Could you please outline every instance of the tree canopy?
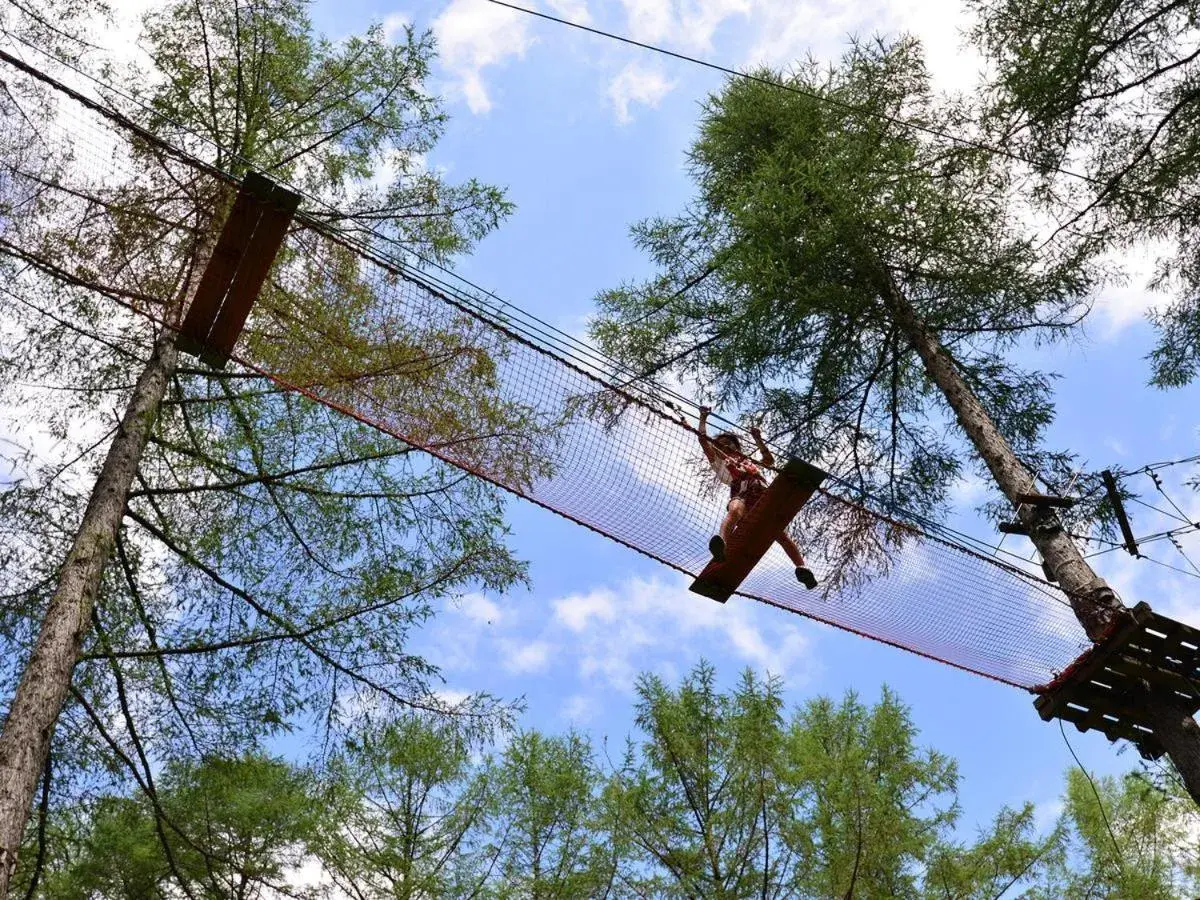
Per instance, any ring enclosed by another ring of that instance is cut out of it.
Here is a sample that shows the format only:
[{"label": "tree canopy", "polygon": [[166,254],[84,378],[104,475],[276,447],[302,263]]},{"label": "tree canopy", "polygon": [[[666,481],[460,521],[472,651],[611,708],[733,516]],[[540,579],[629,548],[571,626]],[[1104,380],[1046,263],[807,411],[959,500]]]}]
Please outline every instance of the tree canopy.
[{"label": "tree canopy", "polygon": [[637,683],[636,732],[622,758],[610,760],[581,735],[522,731],[505,746],[470,743],[455,726],[416,715],[371,731],[326,765],[300,766],[257,754],[173,766],[160,778],[156,813],[147,795],[103,794],[82,805],[57,807],[49,820],[46,858],[34,896],[41,898],[268,897],[281,888],[294,897],[412,898],[582,897],[843,898],[888,896],[969,900],[1011,896],[1031,898],[1188,898],[1197,888],[1196,811],[1176,784],[1143,771],[1091,780],[1076,768],[1067,773],[1057,822],[1026,804],[973,827],[963,822],[958,799],[963,786],[955,760],[921,743],[911,713],[887,688],[874,703],[850,693],[841,698],[815,697],[787,711],[782,682],[745,673],[725,687],[712,666],[702,663],[673,685],[647,674]]},{"label": "tree canopy", "polygon": [[901,291],[1016,452],[1051,483],[1062,475],[1068,457],[1045,450],[1040,435],[1052,416],[1051,375],[1020,368],[1008,353],[1017,341],[1060,337],[1085,311],[1096,276],[1083,249],[1061,235],[1051,252],[1039,249],[1013,200],[1018,175],[992,153],[936,140],[928,131],[969,132],[973,108],[934,95],[916,39],[894,41],[857,44],[829,70],[809,62],[788,73],[758,71],[755,80],[732,79],[704,104],[697,136],[688,158],[697,196],[684,213],[635,225],[634,239],[660,269],[656,277],[601,293],[592,332],[603,347],[638,370],[661,370],[696,379],[713,400],[741,411],[794,454],[847,477],[853,484],[924,514],[941,508],[948,486],[965,471],[959,445],[947,428],[948,406],[888,301],[889,282]]},{"label": "tree canopy", "polygon": [[973,35],[995,66],[991,114],[996,138],[1029,158],[1046,178],[1038,197],[1065,228],[1094,231],[1099,247],[1118,251],[1140,246],[1160,256],[1153,283],[1170,297],[1152,314],[1161,337],[1151,357],[1155,385],[1176,386],[1192,381],[1200,370],[1200,253],[1193,226],[1200,172],[1197,118],[1200,113],[1200,74],[1194,30],[1197,4],[1164,0],[1040,3],[1032,5],[1013,0],[971,0],[979,19]]},{"label": "tree canopy", "polygon": [[[512,706],[484,695],[453,705],[439,699],[437,667],[408,650],[408,637],[446,598],[472,585],[502,590],[523,580],[525,568],[507,551],[500,493],[367,427],[237,367],[216,371],[173,356],[162,401],[149,407],[153,424],[90,616],[91,627],[53,747],[51,804],[84,796],[107,782],[135,783],[153,795],[162,768],[252,752],[262,739],[296,727],[335,738],[363,720],[418,708],[458,716],[482,733],[504,720]],[[221,181],[178,165],[148,141],[117,142],[109,170],[86,144],[87,131],[65,137],[59,109],[36,85],[15,76],[0,97],[6,122],[23,123],[0,140],[8,178],[0,179],[0,212],[29,253],[0,294],[7,327],[0,348],[0,404],[16,441],[0,447],[13,474],[0,487],[0,694],[13,694],[120,415],[147,360],[164,359],[170,334],[110,300],[113,295],[151,297],[153,318],[177,323],[183,297],[232,197]],[[149,68],[109,67],[104,74],[124,91],[111,101],[143,126],[238,174],[253,169],[292,180],[314,197],[337,203],[339,228],[369,230],[390,248],[442,259],[467,250],[512,208],[499,189],[471,181],[455,185],[422,164],[445,124],[439,102],[423,87],[434,48],[430,35],[408,28],[393,41],[378,28],[337,43],[314,34],[304,3],[240,4],[207,0],[164,5],[146,15],[142,41]],[[528,458],[511,436],[533,432],[527,411],[497,396],[487,345],[465,320],[407,329],[390,306],[393,287],[342,247],[318,255],[289,244],[246,335],[300,384],[310,383],[319,361],[327,383],[345,391],[368,382],[401,396],[434,434],[476,447],[479,460],[502,460],[517,479]],[[297,337],[324,328],[341,355]]]}]

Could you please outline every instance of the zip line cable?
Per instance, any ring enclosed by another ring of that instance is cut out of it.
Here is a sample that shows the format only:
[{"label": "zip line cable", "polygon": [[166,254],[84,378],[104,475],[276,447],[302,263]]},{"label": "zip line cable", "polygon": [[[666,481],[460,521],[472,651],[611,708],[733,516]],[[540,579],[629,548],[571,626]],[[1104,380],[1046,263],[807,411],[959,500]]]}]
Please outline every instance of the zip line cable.
[{"label": "zip line cable", "polygon": [[[582,341],[499,297],[495,294],[409,248],[405,248],[412,256],[448,276],[453,282],[423,269],[422,276],[482,317],[506,327],[513,327],[528,339],[570,359],[586,371],[598,371],[603,380],[617,380],[617,373],[633,373],[633,379],[621,386],[627,391],[634,391],[650,403],[678,410],[681,405],[699,411],[699,404],[656,382],[653,389],[635,383],[646,377]],[[1016,552],[1000,549],[981,539],[881,497],[831,472],[828,480],[840,486],[858,500],[911,523],[967,552],[994,557],[1001,551],[1012,563],[996,562],[1001,566],[1014,568],[1026,576],[1037,577],[1024,568],[1028,561]],[[0,49],[0,58],[136,132],[174,155],[183,153],[114,111],[80,94]],[[102,90],[109,91],[146,111],[145,104],[114,86],[20,37],[9,34],[19,42],[89,80]],[[383,265],[396,265],[411,271],[407,264],[338,230],[338,240],[374,258]],[[173,125],[217,151],[225,152],[209,138],[178,122],[168,119]],[[327,201],[300,190],[305,199],[330,211],[330,218],[342,216],[342,211]],[[455,282],[461,283],[484,295],[501,309],[489,308],[480,298],[462,290]],[[716,413],[710,413],[710,418],[728,428],[744,432],[740,425]],[[1068,602],[1047,587],[1041,591],[1057,604]],[[310,216],[310,221],[323,232],[334,226]],[[228,180],[230,176],[201,162],[212,173]],[[363,229],[378,240],[384,237],[373,229]],[[248,166],[250,162],[233,155]]]},{"label": "zip line cable", "polygon": [[1195,454],[1184,457],[1148,464],[1134,469],[1122,470],[1118,469],[1113,471],[1114,475],[1118,477],[1124,477],[1144,473],[1148,473],[1180,465],[1200,462],[1200,454]]},{"label": "zip line cable", "polygon": [[[497,310],[481,305],[480,298],[464,292],[453,283],[424,270],[422,276],[483,316],[499,320],[500,324],[512,326],[536,343],[548,345],[552,351],[565,354],[585,369],[598,369],[603,377],[614,379],[616,371],[633,372],[627,365],[607,356],[584,342],[512,304],[436,262],[406,248],[415,258],[484,295],[503,309]],[[988,543],[879,496],[832,473],[829,479],[849,491],[862,502],[869,502],[891,514],[897,515],[970,552],[994,555],[995,549]],[[144,138],[162,141],[117,113],[90,100],[1,50],[0,58],[15,65],[110,117],[115,117],[141,133]],[[17,35],[9,36],[107,90],[144,109],[140,101],[106,82]],[[650,402],[677,409],[680,403],[699,412],[698,403],[656,382],[653,390],[639,386],[636,391]],[[339,240],[371,255],[384,264],[407,265],[342,232],[337,232]],[[168,119],[171,124],[217,150],[222,150],[209,138],[182,124]],[[332,216],[341,216],[342,212],[327,201],[300,190],[305,199],[329,210]],[[711,413],[710,418],[738,431],[745,431],[740,425],[716,413]],[[1025,558],[1004,550],[1016,563],[1026,563]],[[318,221],[314,225],[325,231],[332,226]],[[376,238],[384,237],[372,229],[363,229]],[[645,377],[644,373],[634,373],[633,382]],[[163,145],[177,155],[178,149]],[[1047,594],[1055,600],[1062,600],[1055,594]],[[675,402],[664,399],[660,394],[665,394]]]},{"label": "zip line cable", "polygon": [[[695,346],[641,372],[604,354],[577,338],[503,300],[488,290],[409,248],[402,248],[427,266],[431,266],[484,295],[502,308],[501,315],[507,323],[509,312],[519,319],[525,332],[571,356],[586,368],[597,366],[603,375],[612,378],[617,371],[633,375],[621,385],[626,390],[636,390],[652,402],[678,410],[681,404],[699,411],[699,404],[656,381],[651,389],[634,385],[657,375],[660,371],[700,348]],[[494,0],[489,1],[505,7],[730,74],[788,90],[851,111],[867,114],[968,146],[1029,163],[1027,159],[1009,151],[817,94],[660,48],[547,14]],[[939,534],[952,543],[965,542],[975,552],[995,554],[1002,552],[1020,562],[1025,562],[1023,557],[905,508],[891,499],[880,497],[831,473],[831,479],[863,500]],[[106,89],[145,109],[141,102],[89,73],[20,37],[10,34],[16,40]],[[442,289],[450,291],[462,302],[474,305],[479,299],[467,295],[445,280],[426,272]],[[712,273],[708,270],[695,277],[663,302],[661,308]],[[171,121],[175,126],[219,150],[211,140],[179,122]],[[709,417],[729,428],[744,432],[740,425],[714,412]],[[334,216],[342,213],[326,201],[300,191],[309,201],[327,207]],[[373,229],[364,229],[377,239],[387,240]],[[494,310],[478,309],[482,315],[495,314]]]},{"label": "zip line cable", "polygon": [[[440,271],[485,296],[502,309],[493,312],[509,313],[522,322],[524,326],[547,340],[558,344],[564,351],[575,354],[583,364],[599,366],[606,369],[617,368],[634,375],[633,369],[601,353],[589,344],[530,313],[504,300],[489,290],[406,246],[404,251],[425,265]],[[89,72],[16,34],[5,32],[7,36],[95,84],[99,88],[132,103],[218,151],[229,153],[210,138],[158,111],[151,110],[141,101]],[[325,199],[315,196],[291,183],[289,188],[314,205],[328,209],[330,218],[342,217],[344,212]],[[452,283],[426,272],[426,276],[434,280],[444,289],[462,293]],[[0,50],[0,59],[23,68],[30,65]],[[76,94],[75,99],[91,103],[87,99],[46,75],[53,87]],[[340,232],[342,240],[362,247],[368,246],[352,236]],[[364,228],[373,238],[393,244],[381,232]],[[232,158],[251,168],[259,168],[239,154],[229,154]],[[676,394],[663,386],[658,386],[665,392],[674,396],[680,402],[691,403],[689,398]],[[740,427],[714,413],[713,417],[733,427]],[[479,303],[479,298],[470,298],[472,302]],[[126,123],[140,129],[134,122]]]},{"label": "zip line cable", "polygon": [[[602,378],[614,379],[613,369],[630,371],[627,367],[580,341],[462,278],[439,264],[414,255],[455,279],[469,285],[503,306],[503,310],[490,309],[472,294],[464,292],[454,284],[424,270],[421,275],[479,316],[501,327],[515,326],[524,338],[549,349],[552,355],[566,355],[572,362],[588,372],[598,370]],[[881,497],[831,472],[829,480],[845,489],[859,502],[872,504],[889,515],[897,515],[953,546],[972,554],[987,555],[993,549],[984,541]],[[136,133],[185,162],[194,161],[209,172],[233,184],[230,176],[170,145],[114,111],[95,102],[0,50],[0,58],[14,65]],[[399,266],[413,278],[413,270],[404,263],[337,231],[336,240],[385,266]],[[23,40],[25,45],[52,58],[91,81],[145,109],[140,102],[99,79]],[[1005,550],[1014,563],[995,562],[1002,567],[1011,568],[1027,577],[1035,577],[1023,567],[1026,559]],[[678,409],[677,405],[663,399],[647,388],[636,389],[649,403]],[[220,149],[211,140],[178,123],[171,123],[215,149]],[[713,412],[709,418],[723,423],[727,428],[745,432],[741,426]],[[695,402],[673,391],[665,391],[680,403],[699,410]],[[341,215],[340,211],[327,202],[300,191],[309,200]],[[1052,601],[1066,605],[1066,601],[1046,586],[1039,589]],[[309,223],[328,236],[331,226],[308,216]],[[563,346],[560,336],[587,353],[584,357]],[[515,323],[509,313],[519,317]],[[302,212],[297,218],[306,219]]]},{"label": "zip line cable", "polygon": [[1092,776],[1083,765],[1073,748],[1066,734],[1062,719],[1058,718],[1058,723],[1062,737],[1068,749],[1076,764],[1087,780],[1096,799],[1098,808],[1113,846],[1115,854],[1115,859],[1123,879],[1125,878],[1123,855],[1105,809],[1096,784]]},{"label": "zip line cable", "polygon": [[[780,88],[853,112],[869,115],[965,146],[1004,156],[1028,164],[1030,160],[1013,152],[941,130],[861,107],[772,80],[750,74],[544,13],[497,0],[488,0],[494,4],[734,76]],[[496,295],[409,248],[402,248],[409,254],[484,295],[499,306],[503,322],[517,325],[524,333],[547,343],[559,352],[565,352],[586,367],[597,366],[605,375],[617,370],[631,371],[627,366],[601,353],[577,338],[503,300]],[[956,540],[1021,559],[1018,555],[986,544],[972,536],[928,519],[835,476],[834,480],[858,495]],[[140,106],[140,102],[87,72],[10,32],[11,37],[110,91]],[[677,402],[666,401],[653,390],[637,389],[649,399],[678,410],[677,403],[696,406],[691,400],[657,383],[654,388]],[[682,353],[636,375],[622,386],[627,390],[677,361]],[[700,273],[666,299],[661,308],[711,274],[711,270]],[[433,275],[440,286],[455,293],[459,299],[474,305],[479,301],[457,290],[452,283]],[[1103,182],[1070,170],[1057,168],[1058,173],[1099,184]],[[310,201],[328,207],[335,216],[341,213],[325,201],[305,194]],[[176,126],[211,145],[212,141],[175,121]],[[712,414],[713,419],[740,430],[740,426],[718,414]],[[25,15],[30,12],[13,0],[8,1]],[[376,240],[385,238],[372,229],[366,229]],[[495,314],[497,310],[478,309],[483,314]],[[95,49],[101,48],[80,39],[80,43]],[[359,243],[342,232],[343,240]],[[519,321],[513,324],[506,312],[516,317]],[[694,346],[685,353],[696,352]],[[652,309],[643,319],[656,312]]]}]

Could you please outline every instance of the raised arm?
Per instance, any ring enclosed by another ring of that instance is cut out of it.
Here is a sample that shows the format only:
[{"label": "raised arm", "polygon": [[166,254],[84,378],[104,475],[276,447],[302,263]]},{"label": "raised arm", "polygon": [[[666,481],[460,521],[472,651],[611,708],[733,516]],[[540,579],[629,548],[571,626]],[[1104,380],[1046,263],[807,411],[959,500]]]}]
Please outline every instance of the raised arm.
[{"label": "raised arm", "polygon": [[758,448],[761,462],[764,466],[769,468],[775,466],[775,459],[769,448],[765,442],[758,427],[752,425],[749,430]]},{"label": "raised arm", "polygon": [[723,456],[707,434],[707,421],[710,411],[708,407],[701,406],[699,410],[699,418],[697,427],[699,442],[710,464],[717,468],[721,467],[723,460]]}]

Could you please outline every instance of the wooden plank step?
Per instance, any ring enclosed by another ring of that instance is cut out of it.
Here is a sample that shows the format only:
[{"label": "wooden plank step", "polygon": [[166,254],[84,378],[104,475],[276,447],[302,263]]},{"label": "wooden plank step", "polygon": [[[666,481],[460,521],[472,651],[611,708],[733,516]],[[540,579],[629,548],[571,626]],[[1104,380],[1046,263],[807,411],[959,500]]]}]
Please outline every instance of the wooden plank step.
[{"label": "wooden plank step", "polygon": [[283,188],[261,175],[252,172],[245,177],[204,272],[177,339],[178,347],[216,367],[223,367],[230,355],[280,248],[299,203],[299,195]]},{"label": "wooden plank step", "polygon": [[1031,505],[1035,506],[1067,509],[1073,507],[1077,501],[1073,498],[1064,497],[1034,492],[1017,493],[1014,498],[1019,505]]},{"label": "wooden plank step", "polygon": [[216,367],[223,367],[231,354],[256,299],[277,256],[299,203],[300,196],[271,184],[269,196],[263,197],[262,212],[225,300],[213,324],[203,360]]},{"label": "wooden plank step", "polygon": [[691,592],[725,603],[760,561],[777,537],[781,535],[826,476],[825,472],[801,460],[789,460],[758,502],[746,512],[733,533],[726,549],[726,558],[723,562],[711,561],[700,573],[690,587]]},{"label": "wooden plank step", "polygon": [[197,356],[207,342],[210,329],[231,284],[260,214],[260,206],[251,192],[244,189],[238,193],[194,294],[177,340],[180,350]]}]

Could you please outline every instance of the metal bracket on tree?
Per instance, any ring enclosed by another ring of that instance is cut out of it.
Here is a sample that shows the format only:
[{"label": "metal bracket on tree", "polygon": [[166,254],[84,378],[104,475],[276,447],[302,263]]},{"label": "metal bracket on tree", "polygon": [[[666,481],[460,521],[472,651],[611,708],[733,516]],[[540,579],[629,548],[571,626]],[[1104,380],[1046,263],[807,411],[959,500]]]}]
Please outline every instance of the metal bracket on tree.
[{"label": "metal bracket on tree", "polygon": [[1154,760],[1164,755],[1164,747],[1152,731],[1145,702],[1146,693],[1163,696],[1193,715],[1200,707],[1200,630],[1153,612],[1147,603],[1139,603],[1103,641],[1090,648],[1050,684],[1034,689],[1041,695],[1034,703],[1043,721],[1060,718],[1073,723],[1079,731],[1100,730],[1112,741],[1123,738],[1134,742],[1143,758]]},{"label": "metal bracket on tree", "polygon": [[755,505],[748,509],[731,535],[724,562],[711,561],[690,586],[691,591],[723,603],[733,594],[814,493],[827,474],[806,462],[789,460]]},{"label": "metal bracket on tree", "polygon": [[299,195],[281,187],[262,175],[251,173],[245,177],[195,294],[177,340],[179,350],[199,357],[208,364],[218,368],[224,367],[244,326],[250,311],[275,260],[299,203]]}]

